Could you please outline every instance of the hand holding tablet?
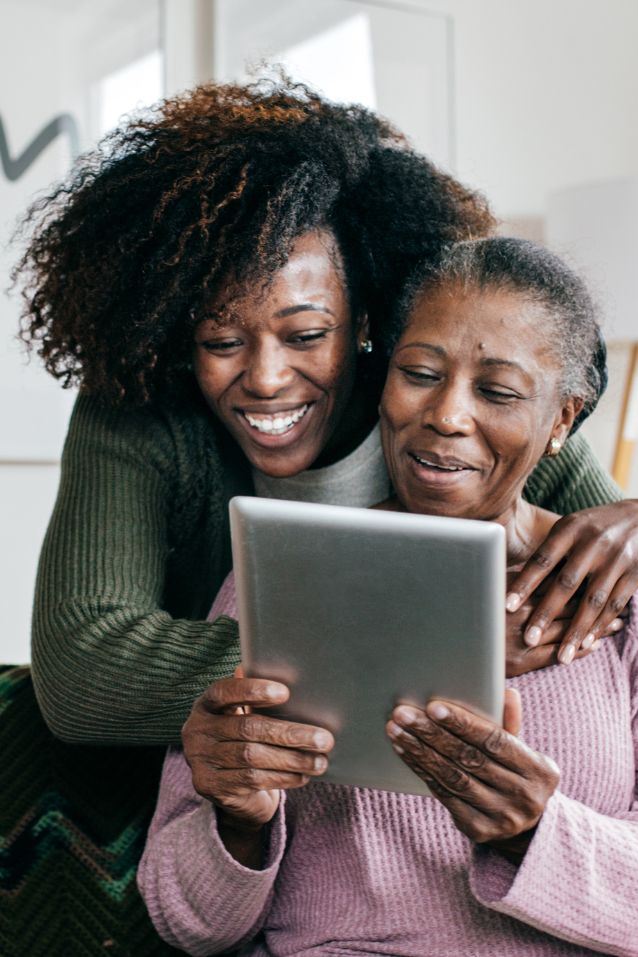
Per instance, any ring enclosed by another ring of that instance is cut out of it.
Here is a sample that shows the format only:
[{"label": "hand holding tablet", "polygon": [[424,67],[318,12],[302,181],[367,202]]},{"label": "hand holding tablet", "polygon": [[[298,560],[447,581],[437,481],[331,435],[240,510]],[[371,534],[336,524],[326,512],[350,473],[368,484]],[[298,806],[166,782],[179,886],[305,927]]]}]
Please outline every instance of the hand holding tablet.
[{"label": "hand holding tablet", "polygon": [[272,711],[275,716],[330,730],[336,742],[324,780],[426,795],[428,788],[391,749],[384,727],[393,707],[401,701],[422,708],[433,695],[453,699],[501,723],[504,679],[505,536],[502,527],[491,523],[252,498],[236,498],[231,504],[231,528],[244,668],[249,675],[281,682],[290,689],[290,699]]}]

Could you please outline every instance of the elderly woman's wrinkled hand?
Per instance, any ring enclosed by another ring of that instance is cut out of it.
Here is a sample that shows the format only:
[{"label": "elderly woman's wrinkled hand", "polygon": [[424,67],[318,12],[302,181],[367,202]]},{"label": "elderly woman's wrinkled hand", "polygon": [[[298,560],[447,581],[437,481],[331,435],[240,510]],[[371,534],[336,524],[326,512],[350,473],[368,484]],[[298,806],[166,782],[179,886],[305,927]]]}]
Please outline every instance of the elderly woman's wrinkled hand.
[{"label": "elderly woman's wrinkled hand", "polygon": [[411,769],[427,784],[433,794],[450,812],[457,827],[474,842],[492,845],[517,862],[524,854],[547,803],[559,782],[559,771],[553,760],[532,750],[516,737],[520,726],[520,699],[517,692],[507,689],[503,728],[455,703],[439,699],[430,701],[425,710],[405,705],[396,706],[386,728],[394,749]]},{"label": "elderly woman's wrinkled hand", "polygon": [[535,552],[509,586],[507,610],[518,615],[521,606],[542,584],[546,583],[539,601],[526,622],[525,641],[530,647],[556,643],[556,628],[550,637],[550,629],[568,602],[580,590],[581,595],[577,609],[565,628],[557,652],[558,661],[567,664],[575,658],[579,649],[590,649],[595,641],[618,630],[623,624],[618,618],[638,587],[638,501],[626,500],[564,516],[555,524],[546,540]]},{"label": "elderly woman's wrinkled hand", "polygon": [[331,733],[324,729],[254,713],[253,709],[274,707],[283,703],[290,697],[287,687],[279,682],[256,678],[234,677],[216,681],[197,699],[182,731],[184,754],[192,772],[194,789],[201,795],[215,804],[227,823],[234,822],[241,827],[258,829],[272,819],[279,804],[280,790],[299,787],[324,772],[328,764],[327,754],[335,744]]}]

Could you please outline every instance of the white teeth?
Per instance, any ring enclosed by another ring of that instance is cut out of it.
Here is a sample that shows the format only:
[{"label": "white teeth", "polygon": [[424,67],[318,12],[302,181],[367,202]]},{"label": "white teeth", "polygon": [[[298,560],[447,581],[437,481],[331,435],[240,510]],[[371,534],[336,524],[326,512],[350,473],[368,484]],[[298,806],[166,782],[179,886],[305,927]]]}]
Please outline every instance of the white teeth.
[{"label": "white teeth", "polygon": [[305,414],[309,408],[308,404],[305,404],[293,412],[283,415],[256,417],[248,413],[244,413],[245,418],[251,427],[264,434],[275,435],[280,435],[284,434],[292,428]]},{"label": "white teeth", "polygon": [[421,464],[427,467],[431,468],[435,468],[439,470],[452,472],[464,470],[462,466],[443,466],[439,464],[431,462],[427,460],[421,458],[415,455],[416,460]]}]

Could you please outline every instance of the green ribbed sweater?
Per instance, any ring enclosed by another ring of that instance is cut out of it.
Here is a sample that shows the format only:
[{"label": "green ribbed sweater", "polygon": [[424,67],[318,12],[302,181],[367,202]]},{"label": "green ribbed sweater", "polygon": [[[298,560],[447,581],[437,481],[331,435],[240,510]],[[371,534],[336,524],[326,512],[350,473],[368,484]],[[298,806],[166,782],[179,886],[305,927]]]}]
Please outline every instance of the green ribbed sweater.
[{"label": "green ribbed sweater", "polygon": [[[247,464],[195,394],[170,406],[131,412],[106,408],[86,396],[77,400],[63,454],[60,490],[42,550],[37,580],[33,624],[33,681],[45,720],[57,736],[72,743],[153,744],[176,741],[194,699],[213,680],[231,674],[239,660],[236,625],[225,618],[211,624],[204,621],[214,597],[231,565],[227,504],[232,495],[252,491]],[[602,469],[583,436],[571,439],[558,457],[542,459],[525,489],[529,500],[562,514],[622,498],[620,491]]]}]

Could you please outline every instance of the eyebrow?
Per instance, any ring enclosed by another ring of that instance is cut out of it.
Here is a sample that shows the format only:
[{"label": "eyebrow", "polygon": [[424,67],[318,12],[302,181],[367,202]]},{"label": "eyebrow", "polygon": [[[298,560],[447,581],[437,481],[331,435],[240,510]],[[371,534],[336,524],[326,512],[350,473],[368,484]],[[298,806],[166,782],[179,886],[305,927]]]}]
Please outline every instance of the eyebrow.
[{"label": "eyebrow", "polygon": [[[480,360],[480,364],[487,367],[500,366],[505,366],[515,369],[528,376],[529,372],[525,368],[515,361],[494,357],[485,357]],[[397,354],[404,349],[416,347],[425,349],[443,358],[447,357],[447,351],[442,347],[426,342],[417,341],[406,343],[397,350]]]},{"label": "eyebrow", "polygon": [[283,308],[274,314],[275,318],[284,318],[300,312],[323,312],[334,316],[333,311],[325,305],[321,305],[310,303],[303,303]]}]

